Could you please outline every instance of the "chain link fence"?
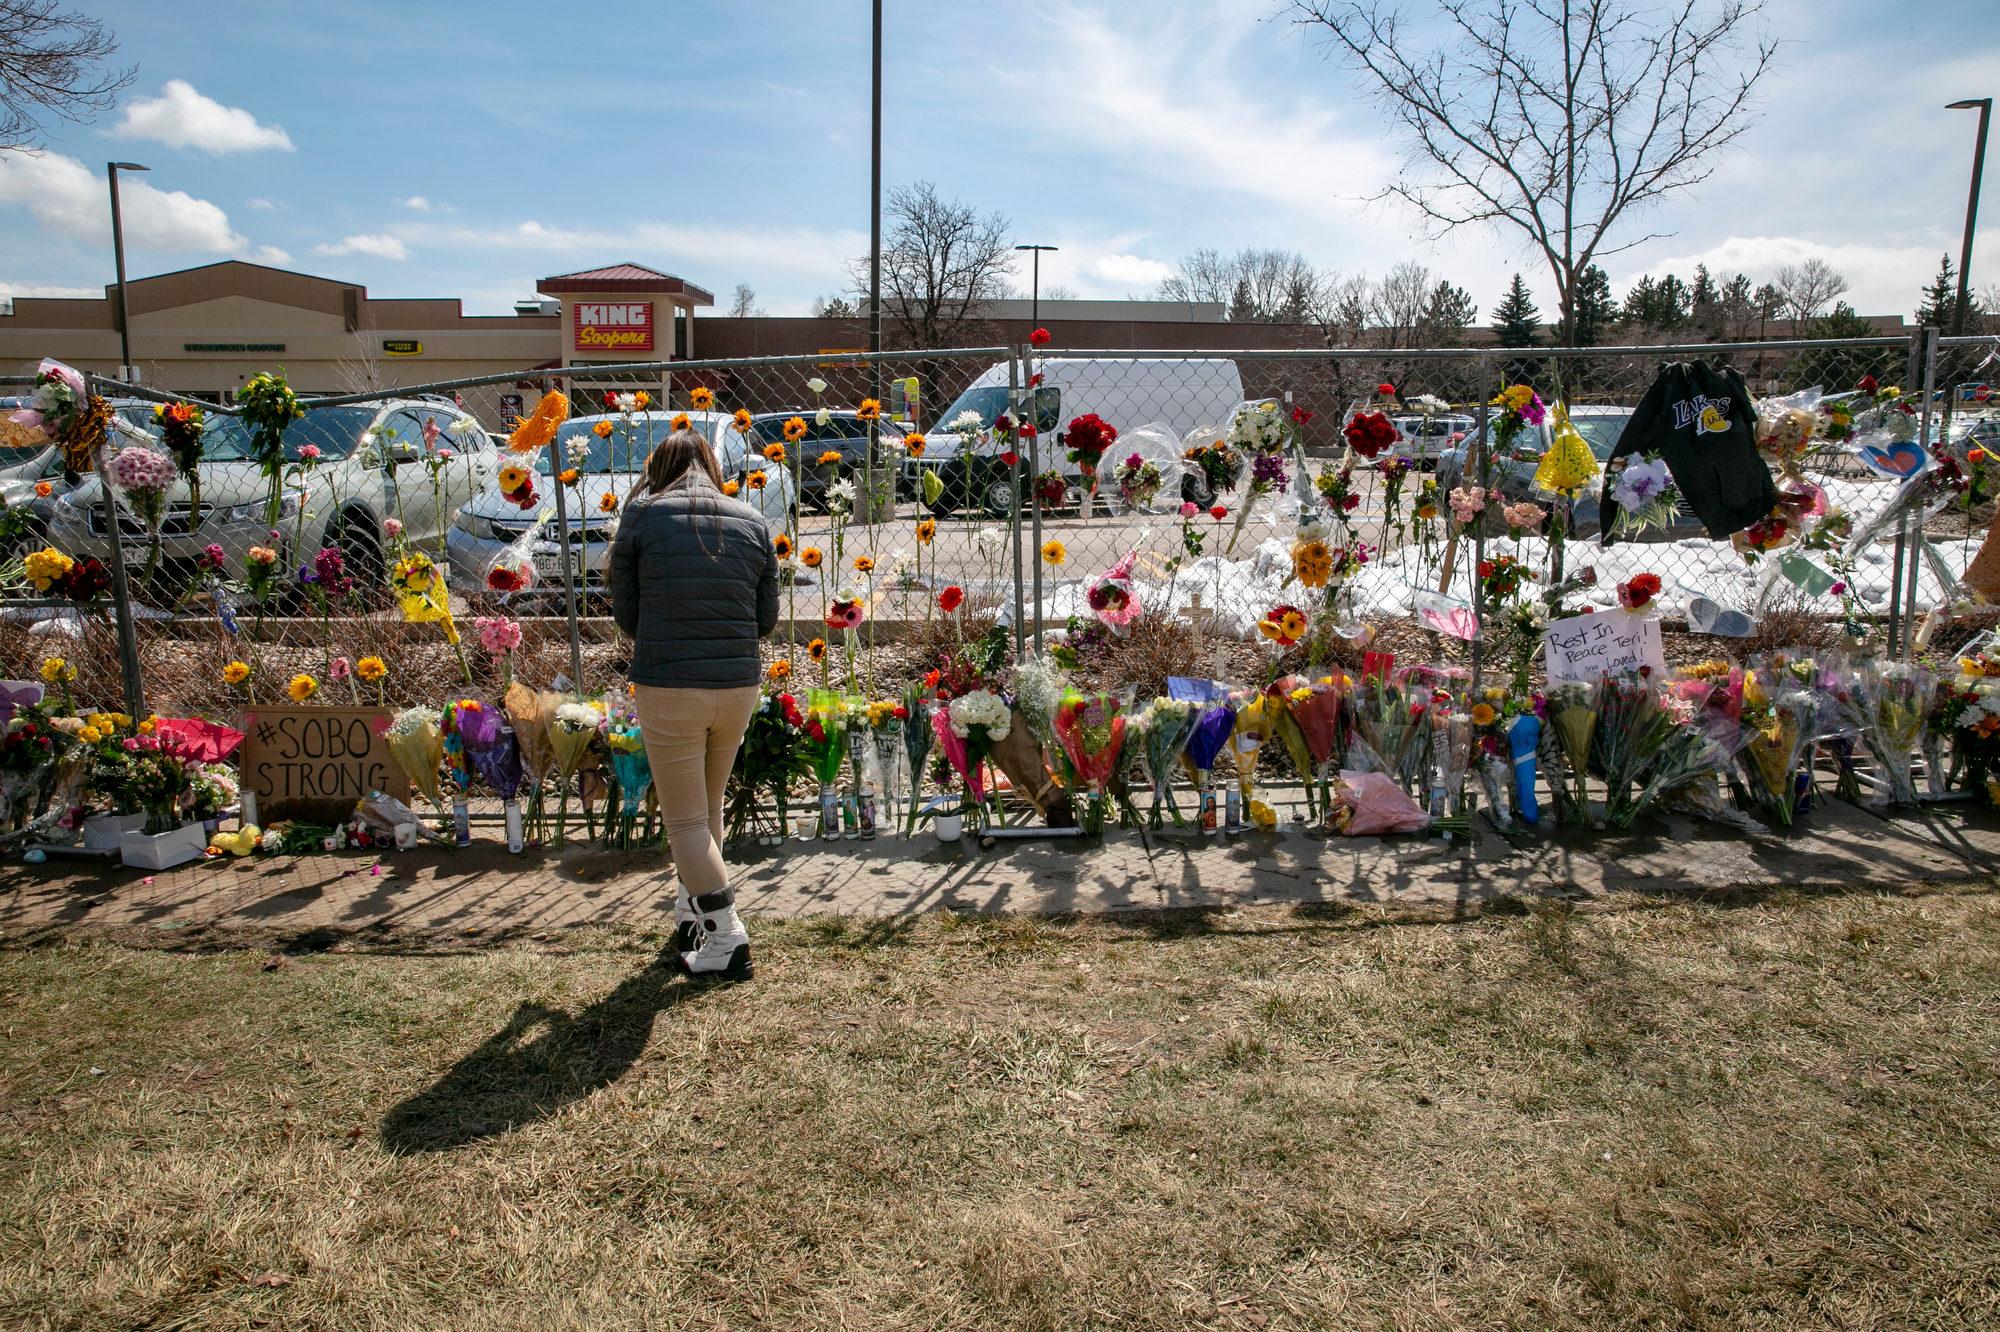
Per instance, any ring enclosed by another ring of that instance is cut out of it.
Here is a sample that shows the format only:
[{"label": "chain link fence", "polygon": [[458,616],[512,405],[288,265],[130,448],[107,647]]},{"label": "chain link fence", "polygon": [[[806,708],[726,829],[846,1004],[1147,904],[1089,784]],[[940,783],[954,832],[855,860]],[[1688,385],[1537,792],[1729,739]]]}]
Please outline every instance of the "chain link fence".
[{"label": "chain link fence", "polygon": [[[234,406],[208,403],[198,486],[174,485],[153,514],[44,458],[9,458],[10,505],[31,515],[11,554],[43,540],[74,558],[100,558],[130,619],[39,603],[8,608],[9,661],[32,661],[51,642],[74,642],[79,668],[134,675],[156,706],[195,710],[278,698],[293,675],[312,674],[325,701],[432,702],[454,680],[490,688],[501,666],[478,645],[480,619],[505,614],[524,630],[511,667],[526,678],[603,688],[623,665],[604,592],[609,544],[654,444],[678,427],[697,431],[714,446],[727,486],[760,510],[788,558],[782,636],[795,654],[826,638],[830,602],[853,596],[868,606],[867,634],[934,633],[940,623],[1005,626],[1019,648],[1095,623],[1108,595],[1222,639],[1255,641],[1274,608],[1302,599],[1293,552],[1303,539],[1323,541],[1333,562],[1333,628],[1401,627],[1478,669],[1502,646],[1491,571],[1514,560],[1528,600],[1562,586],[1573,605],[1615,606],[1620,584],[1652,572],[1670,625],[1734,610],[1864,619],[1903,645],[1926,612],[1950,599],[1990,515],[1977,448],[1996,429],[1983,386],[1999,364],[1993,339],[1939,339],[1928,330],[1910,338],[1625,348],[1143,352],[1000,347],[555,368],[306,401],[273,474],[256,462],[251,431]],[[1724,361],[1744,374],[1754,396],[1832,411],[1867,382],[1904,385],[1918,434],[1980,481],[1937,507],[1893,508],[1903,483],[1843,444],[1819,438],[1787,467],[1870,538],[1821,561],[1844,587],[1814,590],[1706,532],[1685,508],[1609,544],[1598,530],[1595,483],[1567,502],[1536,489],[1536,461],[1554,440],[1555,417],[1506,442],[1495,437],[1494,393],[1520,383],[1561,408],[1600,465],[1666,361]],[[155,408],[193,400],[101,380],[116,419],[111,446],[160,434]],[[572,404],[551,448],[515,455],[506,437],[552,391]],[[440,578],[435,614],[405,615],[413,557]],[[1479,485],[1494,498],[1472,522],[1456,522],[1451,494]],[[1348,439],[1356,413],[1381,411],[1394,437]],[[1461,606],[1483,629],[1462,645],[1437,632]],[[1274,421],[1284,443],[1260,458],[1250,436]],[[94,697],[115,696],[124,679],[85,680]],[[385,680],[355,672],[371,656],[387,664]],[[231,684],[223,669],[240,660],[254,677]]]}]

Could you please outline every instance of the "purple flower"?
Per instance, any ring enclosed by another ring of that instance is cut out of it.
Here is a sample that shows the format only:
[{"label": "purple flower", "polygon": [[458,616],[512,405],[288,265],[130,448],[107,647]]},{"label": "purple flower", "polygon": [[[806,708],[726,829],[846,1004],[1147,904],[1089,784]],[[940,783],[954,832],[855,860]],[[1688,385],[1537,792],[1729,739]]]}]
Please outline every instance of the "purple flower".
[{"label": "purple flower", "polygon": [[1520,416],[1523,422],[1529,425],[1539,425],[1544,421],[1546,414],[1546,404],[1540,399],[1538,395],[1534,395],[1527,406],[1521,409]]},{"label": "purple flower", "polygon": [[1276,454],[1255,454],[1252,465],[1252,483],[1275,489],[1283,486],[1288,479],[1282,458]]}]

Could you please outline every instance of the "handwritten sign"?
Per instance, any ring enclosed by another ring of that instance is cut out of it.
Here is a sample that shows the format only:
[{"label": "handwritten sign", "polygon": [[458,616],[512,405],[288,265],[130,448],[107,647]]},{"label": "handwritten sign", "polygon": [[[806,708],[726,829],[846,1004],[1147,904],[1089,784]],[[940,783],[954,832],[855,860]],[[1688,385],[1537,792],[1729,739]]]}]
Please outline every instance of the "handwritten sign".
[{"label": "handwritten sign", "polygon": [[273,707],[247,711],[242,722],[245,737],[240,760],[243,785],[254,794],[259,818],[267,823],[292,817],[325,823],[346,819],[360,799],[373,789],[407,799],[408,783],[390,755],[385,735],[391,714],[377,708]]},{"label": "handwritten sign", "polygon": [[1663,643],[1658,619],[1616,610],[1574,617],[1550,623],[1545,630],[1544,647],[1548,681],[1552,684],[1570,681],[1594,681],[1605,674],[1616,675],[1648,667],[1657,672],[1664,672]]}]

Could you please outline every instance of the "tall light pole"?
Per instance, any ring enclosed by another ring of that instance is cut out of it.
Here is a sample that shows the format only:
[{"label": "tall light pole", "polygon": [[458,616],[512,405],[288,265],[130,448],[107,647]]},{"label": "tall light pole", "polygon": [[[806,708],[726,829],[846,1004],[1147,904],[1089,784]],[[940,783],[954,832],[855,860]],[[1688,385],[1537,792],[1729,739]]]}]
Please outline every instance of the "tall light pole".
[{"label": "tall light pole", "polygon": [[[869,337],[871,396],[879,403],[882,397],[882,370],[879,355],[882,349],[881,275],[882,173],[882,100],[883,0],[872,0],[871,189],[870,222],[871,229]],[[871,526],[876,518],[875,467],[879,433],[878,422],[869,422],[869,439],[864,476],[863,509]]]},{"label": "tall light pole", "polygon": [[126,271],[122,235],[122,221],[118,175],[120,170],[142,172],[149,171],[148,167],[140,164],[114,161],[107,163],[107,169],[119,307],[119,326],[121,342],[121,357],[118,379],[129,382],[136,377],[131,358],[129,330],[129,312],[126,290]]},{"label": "tall light pole", "polygon": [[1958,284],[1952,332],[1954,336],[1962,336],[1969,303],[1969,275],[1977,210],[1993,99],[1988,98],[1962,100],[1947,105],[1947,109],[1979,109],[1979,119],[1958,276]]},{"label": "tall light pole", "polygon": [[1054,252],[1059,248],[1052,245],[1030,244],[1021,244],[1014,247],[1015,251],[1026,251],[1032,253],[1031,308],[1031,325],[1039,328],[1038,296],[1039,292],[1039,253],[1045,251]]}]

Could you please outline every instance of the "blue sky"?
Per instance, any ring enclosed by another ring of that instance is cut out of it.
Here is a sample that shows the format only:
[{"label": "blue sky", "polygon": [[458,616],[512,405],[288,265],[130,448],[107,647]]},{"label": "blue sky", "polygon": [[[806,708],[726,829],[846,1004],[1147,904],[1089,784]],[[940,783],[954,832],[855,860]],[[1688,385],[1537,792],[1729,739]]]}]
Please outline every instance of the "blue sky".
[{"label": "blue sky", "polygon": [[[236,255],[366,284],[374,295],[463,297],[470,312],[503,313],[543,275],[627,259],[673,271],[724,296],[742,280],[770,313],[797,313],[842,283],[842,262],[867,249],[868,7],[864,0],[595,3],[563,11],[543,3],[212,3],[93,3],[140,69],[120,108],[89,127],[61,127],[40,159],[0,158],[0,294],[92,294],[111,278],[102,163],[129,158],[154,169],[126,194],[129,264],[137,276]],[[1380,122],[1339,67],[1270,0],[1178,0],[920,4],[888,0],[885,181],[934,179],[943,193],[1005,213],[1018,240],[1059,244],[1042,277],[1090,297],[1146,294],[1177,257],[1197,247],[1287,246],[1348,274],[1415,260],[1470,289],[1485,318],[1516,267],[1548,301],[1549,281],[1510,240],[1464,229],[1429,244],[1390,206],[1360,202],[1398,169]],[[1943,250],[1957,252],[1975,117],[1941,104],[2000,92],[2000,7],[1988,0],[1893,5],[1852,0],[1771,0],[1770,26],[1787,41],[1756,127],[1705,186],[1648,217],[1648,230],[1671,232],[1608,264],[1619,291],[1641,273],[1709,266],[1763,280],[1780,264],[1818,254],[1847,273],[1862,311],[1909,313]],[[2000,195],[1990,189],[1974,282],[2000,282]]]}]

